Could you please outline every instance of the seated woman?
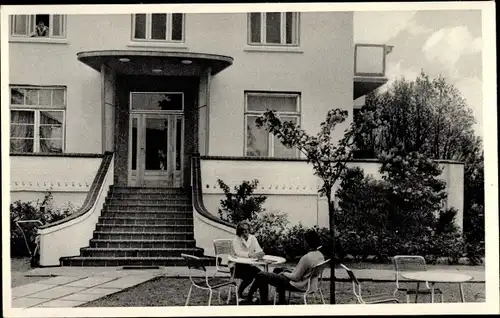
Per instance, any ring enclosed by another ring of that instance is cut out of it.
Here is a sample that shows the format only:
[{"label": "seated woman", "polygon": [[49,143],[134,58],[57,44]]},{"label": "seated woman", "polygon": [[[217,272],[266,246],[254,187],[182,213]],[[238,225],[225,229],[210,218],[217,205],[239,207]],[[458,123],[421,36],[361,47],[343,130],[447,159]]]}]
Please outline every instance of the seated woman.
[{"label": "seated woman", "polygon": [[[234,251],[236,256],[248,258],[260,258],[265,255],[263,251],[254,235],[250,234],[250,224],[246,221],[242,221],[237,224],[236,231],[237,236],[234,240]],[[241,283],[238,290],[238,297],[243,301],[245,300],[243,294],[244,291],[249,284],[253,281],[255,277],[261,270],[257,267],[252,265],[236,263],[237,264],[230,263],[229,265],[234,271],[234,277],[242,279]],[[255,291],[251,289],[248,294],[252,296]],[[255,288],[252,284],[252,288]]]},{"label": "seated woman", "polygon": [[[310,251],[301,258],[295,269],[291,270],[284,270],[280,268],[275,269],[272,273],[261,271],[256,275],[254,283],[251,288],[248,296],[251,300],[253,293],[258,288],[260,291],[260,304],[268,304],[268,289],[269,285],[276,286],[279,297],[279,304],[285,304],[285,290],[294,290],[303,291],[307,288],[308,280],[312,272],[313,267],[319,264],[325,260],[323,253],[319,250],[321,247],[321,243],[320,238],[316,231],[311,229],[305,233],[305,240],[310,249]],[[311,288],[315,288],[317,286],[318,282],[317,278],[311,281]]]}]

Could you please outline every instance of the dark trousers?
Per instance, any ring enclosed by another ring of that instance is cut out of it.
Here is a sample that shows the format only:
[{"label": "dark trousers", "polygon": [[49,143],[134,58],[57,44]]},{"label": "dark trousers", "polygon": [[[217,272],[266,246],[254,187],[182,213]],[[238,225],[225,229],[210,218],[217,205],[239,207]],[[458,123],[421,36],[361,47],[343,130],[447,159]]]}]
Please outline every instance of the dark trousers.
[{"label": "dark trousers", "polygon": [[[235,272],[233,273],[235,278],[243,279],[239,286],[238,291],[238,296],[241,297],[243,296],[243,293],[246,288],[255,278],[261,270],[255,266],[244,264],[237,263],[234,268]],[[254,293],[256,288],[252,285],[250,290],[249,295]]]},{"label": "dark trousers", "polygon": [[290,284],[290,280],[284,276],[279,274],[284,270],[280,268],[276,268],[272,273],[264,271],[259,272],[256,276],[254,283],[251,288],[249,294],[249,298],[253,297],[253,291],[259,288],[260,294],[260,304],[268,304],[269,285],[276,287],[279,298],[279,303],[284,305],[285,301],[285,290],[295,290],[297,289]]}]

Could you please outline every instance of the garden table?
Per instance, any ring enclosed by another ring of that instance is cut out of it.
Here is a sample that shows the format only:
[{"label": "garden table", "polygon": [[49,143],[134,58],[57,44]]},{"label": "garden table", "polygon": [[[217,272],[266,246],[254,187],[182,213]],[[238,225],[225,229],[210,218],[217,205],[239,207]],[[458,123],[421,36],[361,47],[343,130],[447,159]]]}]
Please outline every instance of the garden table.
[{"label": "garden table", "polygon": [[229,257],[228,255],[228,260],[235,263],[246,264],[254,265],[259,266],[264,266],[266,271],[268,271],[268,266],[271,265],[277,265],[282,264],[286,262],[286,259],[282,257],[270,255],[266,255],[261,258],[262,259],[253,258],[249,258],[234,256],[230,255]]},{"label": "garden table", "polygon": [[402,277],[411,280],[421,282],[429,282],[431,290],[431,302],[434,303],[434,283],[457,283],[459,287],[460,296],[462,302],[465,302],[464,294],[463,292],[462,283],[469,281],[473,278],[467,274],[457,273],[451,273],[446,271],[430,270],[425,271],[405,272],[400,273]]}]

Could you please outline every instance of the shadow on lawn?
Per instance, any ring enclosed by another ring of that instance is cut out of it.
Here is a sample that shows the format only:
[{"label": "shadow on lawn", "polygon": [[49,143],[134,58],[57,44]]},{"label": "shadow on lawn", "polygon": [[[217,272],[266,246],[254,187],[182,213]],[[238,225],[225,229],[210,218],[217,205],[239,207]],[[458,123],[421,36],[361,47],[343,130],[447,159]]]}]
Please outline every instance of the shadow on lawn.
[{"label": "shadow on lawn", "polygon": [[[161,306],[184,306],[185,301],[190,284],[189,278],[175,278],[157,277],[144,283],[112,295],[82,305],[79,307],[138,307]],[[485,294],[485,287],[484,283],[470,283],[463,284],[466,301],[471,302],[484,302]],[[337,292],[336,297],[338,304],[355,304],[351,283],[347,282],[338,282],[336,285]],[[380,282],[363,282],[363,294],[370,294],[391,293],[394,289],[394,283]],[[441,289],[445,291],[444,302],[457,302],[460,300],[457,284],[436,284]],[[208,301],[208,292],[197,289],[193,289],[190,302],[190,306],[206,306]],[[219,304],[217,298],[217,294],[215,291],[212,302],[213,306],[224,305],[227,298],[227,290],[221,290],[221,303]],[[326,302],[329,303],[329,290],[328,281],[323,282],[323,290]],[[292,294],[292,298],[289,304],[303,304],[302,298],[297,294]],[[402,302],[406,301],[404,296],[401,292],[397,298]],[[429,302],[429,299],[424,296],[419,296],[420,301]],[[311,304],[317,303],[312,296],[308,302]],[[230,304],[235,305],[234,295]],[[273,293],[270,293],[270,299]]]}]

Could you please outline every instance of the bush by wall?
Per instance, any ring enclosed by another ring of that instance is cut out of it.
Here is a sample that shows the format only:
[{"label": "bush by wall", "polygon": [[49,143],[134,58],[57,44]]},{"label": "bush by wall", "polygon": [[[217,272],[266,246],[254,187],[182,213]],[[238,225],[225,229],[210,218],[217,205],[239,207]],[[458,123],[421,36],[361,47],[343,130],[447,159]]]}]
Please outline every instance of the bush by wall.
[{"label": "bush by wall", "polygon": [[250,220],[256,217],[259,213],[265,210],[261,207],[267,198],[264,196],[257,196],[253,194],[258,185],[258,180],[248,181],[244,181],[238,186],[234,186],[234,193],[232,193],[229,187],[220,179],[217,180],[219,186],[223,191],[226,198],[220,201],[221,206],[218,211],[221,219],[236,224],[243,220]]}]

